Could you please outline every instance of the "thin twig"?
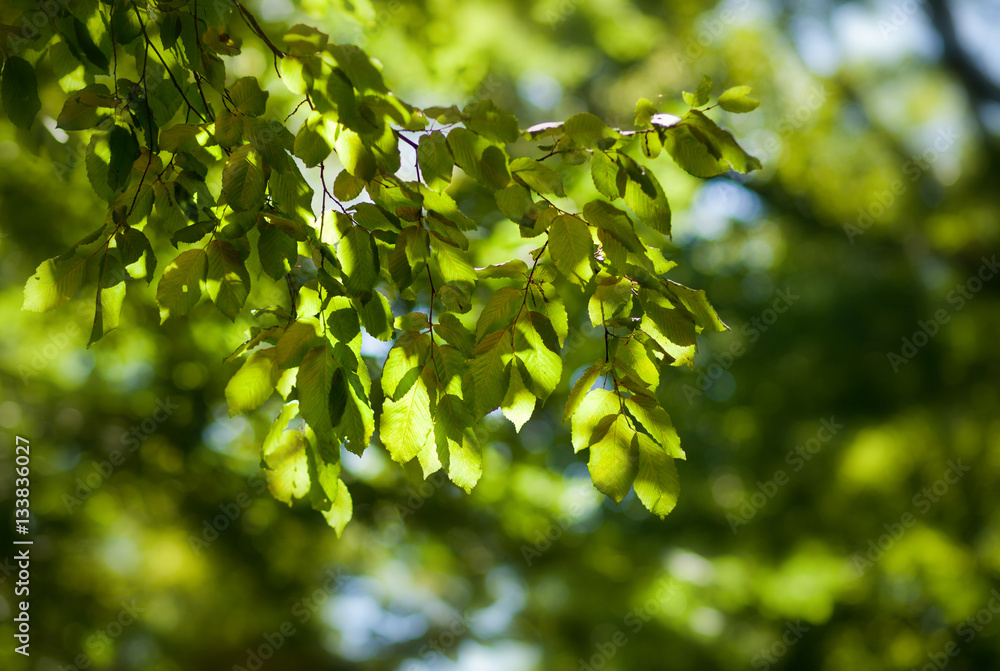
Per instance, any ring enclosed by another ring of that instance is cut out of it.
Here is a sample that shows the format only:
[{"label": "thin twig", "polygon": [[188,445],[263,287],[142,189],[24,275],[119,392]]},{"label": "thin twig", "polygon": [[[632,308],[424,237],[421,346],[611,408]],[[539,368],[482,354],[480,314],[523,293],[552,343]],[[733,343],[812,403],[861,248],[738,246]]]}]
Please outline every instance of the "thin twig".
[{"label": "thin twig", "polygon": [[189,101],[182,88],[163,58],[151,41],[146,30],[145,24],[142,22],[140,12],[134,0],[130,1],[136,13],[143,34],[146,42],[147,48],[151,47],[163,65],[167,73],[171,80],[190,110],[194,111],[203,121],[208,121]]}]

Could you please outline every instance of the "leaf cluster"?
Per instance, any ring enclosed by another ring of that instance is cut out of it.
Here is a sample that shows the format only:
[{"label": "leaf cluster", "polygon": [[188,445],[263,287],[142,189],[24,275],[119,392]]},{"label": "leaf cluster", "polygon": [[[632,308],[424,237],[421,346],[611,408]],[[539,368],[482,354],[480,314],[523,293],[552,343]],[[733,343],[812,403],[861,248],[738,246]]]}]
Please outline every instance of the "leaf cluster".
[{"label": "leaf cluster", "polygon": [[[658,113],[650,101],[638,101],[635,129],[614,129],[589,112],[522,130],[516,118],[487,99],[458,106],[417,108],[392,95],[376,62],[357,46],[332,44],[324,33],[302,24],[289,29],[279,48],[239,3],[170,1],[150,10],[130,1],[70,2],[35,36],[10,40],[0,81],[3,105],[12,124],[29,129],[41,109],[36,71],[46,58],[68,94],[56,124],[86,141],[85,170],[95,193],[108,204],[105,222],[63,254],[43,262],[25,287],[24,309],[38,311],[57,309],[87,284],[97,286],[91,345],[118,326],[127,290],[134,282],[155,283],[161,320],[183,316],[207,297],[230,321],[250,320],[249,338],[230,357],[244,361],[225,389],[231,414],[254,412],[277,393],[283,403],[260,454],[270,489],[278,500],[308,499],[339,533],[352,516],[352,499],[340,475],[340,446],[361,454],[377,435],[395,462],[417,461],[425,476],[443,469],[454,483],[470,492],[483,472],[482,417],[498,409],[519,431],[563,381],[563,349],[571,327],[563,297],[571,286],[585,293],[590,324],[604,331],[605,353],[572,386],[565,409],[576,451],[588,449],[594,486],[618,502],[632,487],[649,510],[662,517],[676,505],[679,489],[674,460],[685,457],[670,419],[656,397],[662,366],[690,364],[698,332],[726,329],[703,293],[663,278],[672,265],[659,250],[671,230],[671,205],[653,170],[642,162],[666,152],[682,169],[702,178],[761,166],[706,115],[710,80],[685,97],[692,108],[681,118]],[[528,258],[477,269],[473,262],[477,222],[464,213],[450,193],[464,180],[493,195],[497,210],[537,245]],[[281,81],[307,111],[297,130],[280,121],[257,77],[229,78],[225,62],[242,48],[227,26],[241,20],[270,50]],[[363,334],[392,344],[375,385],[362,350]],[[587,170],[600,198],[579,204],[567,197],[566,175]],[[730,112],[746,112],[756,106],[745,87],[726,90],[717,103]],[[288,287],[289,302],[251,305],[252,290],[261,283]],[[481,281],[493,291],[479,314],[472,315],[473,297]],[[333,154],[343,169],[329,180],[325,166]],[[315,193],[303,171],[319,170],[320,193]],[[411,156],[416,179],[403,178],[403,155]]]}]

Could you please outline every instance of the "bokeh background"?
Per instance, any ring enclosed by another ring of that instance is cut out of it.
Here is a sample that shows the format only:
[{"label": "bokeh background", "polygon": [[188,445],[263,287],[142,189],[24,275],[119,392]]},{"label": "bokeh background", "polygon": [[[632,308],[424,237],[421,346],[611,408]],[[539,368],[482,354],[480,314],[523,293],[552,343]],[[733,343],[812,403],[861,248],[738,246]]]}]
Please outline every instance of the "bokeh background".
[{"label": "bokeh background", "polygon": [[[752,115],[712,114],[764,162],[760,173],[701,181],[681,173],[664,157],[653,162],[675,211],[673,258],[683,261],[676,279],[706,290],[733,331],[704,340],[694,368],[664,370],[661,395],[689,457],[679,465],[683,491],[677,510],[662,521],[648,515],[632,494],[618,506],[597,494],[560,418],[567,383],[517,436],[507,420],[490,417],[486,474],[472,495],[393,464],[379,445],[344,461],[356,514],[340,540],[308,506],[289,508],[269,497],[259,478],[259,444],[278,406],[272,403],[246,417],[228,418],[222,390],[238,364],[221,360],[242,336],[209,304],[160,327],[151,289],[131,289],[121,328],[87,350],[93,297],[82,295],[55,313],[21,313],[22,286],[39,262],[62,251],[105,216],[80,164],[63,180],[53,166],[82,150],[45,122],[22,134],[0,123],[0,394],[0,510],[12,514],[14,435],[31,439],[33,534],[31,662],[13,653],[14,574],[9,560],[0,567],[0,665],[5,669],[370,669],[375,671],[587,669],[1000,669],[1000,507],[1000,279],[995,261],[1000,233],[1000,3],[974,0],[825,1],[429,0],[410,2],[247,0],[272,35],[300,21],[370,50],[399,96],[418,105],[462,103],[483,95],[516,112],[524,126],[586,110],[628,127],[637,97],[660,101],[662,112],[682,112],[681,93],[709,74],[717,87],[750,84],[763,105]],[[472,187],[456,191],[464,209],[484,222],[480,266],[526,252]],[[229,73],[264,76],[278,110],[292,110],[261,44],[236,21],[245,46]],[[569,372],[602,357],[603,342],[582,329],[570,336]],[[43,115],[55,116],[62,93],[53,82],[43,93]],[[7,522],[0,526],[4,558],[14,536]],[[572,190],[589,190],[585,172]]]}]

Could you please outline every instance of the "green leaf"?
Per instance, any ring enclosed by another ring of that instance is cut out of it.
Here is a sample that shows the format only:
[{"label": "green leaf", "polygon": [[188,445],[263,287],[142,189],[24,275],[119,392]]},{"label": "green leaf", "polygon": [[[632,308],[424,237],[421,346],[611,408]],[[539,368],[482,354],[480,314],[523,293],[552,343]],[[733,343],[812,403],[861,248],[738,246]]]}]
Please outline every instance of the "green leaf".
[{"label": "green leaf", "polygon": [[110,158],[108,166],[108,186],[114,191],[125,188],[128,182],[134,162],[138,159],[140,154],[138,142],[131,132],[120,126],[115,126],[109,133],[107,139],[110,151]]},{"label": "green leaf", "polygon": [[520,134],[517,118],[496,106],[494,102],[488,97],[466,105],[462,113],[465,120],[465,126],[471,131],[496,142],[509,143],[516,142]]},{"label": "green leaf", "polygon": [[100,132],[94,132],[87,147],[85,155],[85,165],[89,181],[96,194],[110,203],[117,197],[116,190],[110,185],[109,174],[109,164],[111,160],[111,151],[106,133]]},{"label": "green leaf", "polygon": [[470,372],[474,394],[477,417],[482,417],[499,407],[505,396],[509,385],[509,364],[512,354],[512,339],[506,331],[495,331],[485,336],[475,349],[475,357],[470,367]]},{"label": "green leaf", "polygon": [[[324,61],[321,67],[312,66],[311,62],[306,62],[301,73],[304,79],[312,89],[313,94],[321,94],[316,96],[316,102],[322,104],[321,111],[336,119],[344,127],[354,129],[358,132],[371,130],[373,126],[372,120],[362,121],[357,96],[354,88],[344,71],[337,66],[328,72],[328,64]],[[313,85],[313,81],[317,78],[321,80],[325,78],[325,85],[322,89]],[[323,93],[333,109],[326,109],[327,105]],[[316,70],[320,70],[318,78]]]},{"label": "green leaf", "polygon": [[104,108],[115,108],[117,102],[115,98],[111,96],[107,87],[102,84],[91,84],[70,96],[65,102],[57,120],[57,127],[66,130],[85,130],[96,126],[107,117],[106,113],[98,112]]},{"label": "green leaf", "polygon": [[334,182],[333,189],[334,196],[343,202],[351,201],[358,197],[366,186],[364,181],[354,176],[346,170],[342,170],[337,175]]},{"label": "green leaf", "polygon": [[587,368],[573,386],[567,398],[564,414],[564,421],[570,420],[576,412],[584,398],[605,368],[605,363],[597,360],[594,364]]},{"label": "green leaf", "polygon": [[268,180],[268,191],[276,207],[285,217],[305,227],[303,230],[311,231],[311,223],[315,220],[312,210],[312,204],[313,190],[304,179],[293,161],[289,161],[288,171],[283,172],[273,171]]},{"label": "green leaf", "polygon": [[470,493],[482,475],[483,467],[482,449],[473,426],[473,418],[466,403],[460,398],[451,394],[445,394],[437,405],[435,415],[434,434],[439,451],[448,453],[448,476],[458,486]]},{"label": "green leaf", "polygon": [[8,58],[4,65],[0,85],[0,98],[8,117],[14,125],[25,129],[29,128],[41,107],[37,88],[37,81],[34,70],[29,62],[17,56]]},{"label": "green leaf", "polygon": [[228,204],[235,210],[241,211],[248,210],[259,210],[262,206],[264,201],[265,185],[264,172],[259,154],[249,145],[243,145],[230,154],[223,172],[222,181],[222,190]]},{"label": "green leaf", "polygon": [[637,434],[629,425],[627,417],[623,414],[603,418],[595,428],[593,440],[589,446],[590,452],[588,467],[595,487],[618,503],[626,496],[634,481],[638,472],[638,453],[633,440]]},{"label": "green leaf", "polygon": [[[337,366],[333,368],[327,395],[327,411],[330,423],[334,426],[338,425],[343,418],[349,401],[349,388],[346,374],[344,368]],[[329,437],[336,438],[340,441],[335,429]]]},{"label": "green leaf", "polygon": [[157,261],[150,243],[143,232],[131,227],[127,227],[116,234],[116,241],[120,257],[125,270],[134,279],[144,278],[148,284],[152,280],[156,266]]},{"label": "green leaf", "polygon": [[646,158],[653,159],[658,157],[663,148],[661,136],[659,132],[650,131],[642,133],[639,139],[639,143],[642,153]]},{"label": "green leaf", "polygon": [[525,262],[519,259],[513,259],[501,264],[493,265],[483,268],[477,269],[476,272],[479,278],[510,278],[522,280],[526,280],[529,273],[529,269]]},{"label": "green leaf", "polygon": [[420,136],[417,152],[417,160],[424,183],[431,188],[437,190],[442,190],[448,186],[451,181],[454,161],[449,150],[446,138],[439,130]]},{"label": "green leaf", "polygon": [[667,129],[663,132],[664,146],[676,164],[687,172],[695,176],[705,178],[715,176],[727,171],[729,167],[713,143],[701,132],[687,124],[679,124]]},{"label": "green leaf", "polygon": [[472,358],[474,349],[474,336],[453,313],[444,313],[439,316],[438,323],[433,326],[434,332],[451,345],[455,347],[467,358]]},{"label": "green leaf", "polygon": [[643,292],[639,296],[644,311],[639,328],[650,337],[668,354],[675,360],[674,365],[691,364],[695,349],[695,325],[690,313],[675,308]]},{"label": "green leaf", "polygon": [[160,22],[160,39],[164,49],[169,50],[173,48],[181,32],[182,24],[179,16],[175,14],[164,13]]},{"label": "green leaf", "polygon": [[507,218],[514,222],[519,222],[533,203],[530,193],[525,187],[518,184],[512,184],[496,191],[494,195],[499,209]]},{"label": "green leaf", "polygon": [[336,497],[331,499],[329,507],[320,510],[329,525],[334,529],[339,539],[347,523],[352,519],[353,513],[353,502],[346,484],[339,478],[336,482],[337,492]]},{"label": "green leaf", "polygon": [[603,325],[605,320],[629,314],[632,306],[632,282],[626,278],[617,278],[611,277],[602,281],[596,288],[588,303],[588,311],[592,325],[596,327]]},{"label": "green leaf", "polygon": [[532,392],[543,401],[555,390],[561,378],[562,364],[557,337],[548,318],[538,312],[530,311],[523,314],[516,324],[513,348],[515,356],[522,363],[530,378]]},{"label": "green leaf", "polygon": [[294,166],[294,162],[289,159],[288,152],[294,149],[295,138],[286,127],[277,121],[248,116],[243,118],[243,135],[260,156],[262,162],[279,174],[287,173]]},{"label": "green leaf", "polygon": [[638,471],[635,478],[634,487],[638,497],[648,510],[662,518],[671,512],[676,505],[680,491],[679,479],[674,461],[663,449],[647,436],[637,433],[633,439],[633,450],[638,453]]},{"label": "green leaf", "polygon": [[325,310],[326,320],[326,326],[330,335],[342,344],[348,345],[352,353],[348,354],[342,346],[338,348],[338,360],[353,372],[357,370],[356,356],[360,346],[361,327],[359,316],[355,307],[356,302],[344,296],[336,295],[327,297]]},{"label": "green leaf", "polygon": [[[610,266],[610,271],[616,273],[624,273],[628,271],[629,254],[623,242],[613,234],[606,230],[602,229],[597,229],[597,237],[606,260]],[[644,269],[648,264],[643,264]],[[642,257],[641,252],[638,256]]]},{"label": "green leaf", "polygon": [[659,445],[659,449],[671,458],[686,459],[686,455],[680,445],[680,440],[669,416],[653,395],[645,393],[637,393],[624,401],[625,408],[635,417],[650,436]]},{"label": "green leaf", "polygon": [[94,323],[88,346],[96,342],[102,337],[119,325],[120,315],[126,293],[125,274],[121,261],[116,254],[109,250],[101,259],[98,282]]},{"label": "green leaf", "polygon": [[287,430],[288,423],[297,415],[299,402],[294,401],[283,406],[278,416],[271,426],[262,446],[262,458],[269,490],[276,499],[290,505],[293,499],[306,497],[310,489],[310,484],[307,443],[301,431]]},{"label": "green leaf", "polygon": [[667,260],[661,251],[657,248],[644,248],[642,251],[644,256],[649,259],[653,267],[654,271],[657,275],[661,275],[665,274],[678,265],[676,262]]},{"label": "green leaf", "polygon": [[388,299],[379,291],[374,291],[370,300],[365,303],[359,313],[361,324],[370,335],[382,341],[388,341],[392,340],[394,332],[393,326],[394,318]]},{"label": "green leaf", "polygon": [[425,266],[429,255],[428,244],[428,235],[425,229],[414,226],[408,226],[401,231],[397,237],[396,242],[388,260],[389,271],[393,280],[401,290],[411,285],[415,277]]},{"label": "green leaf", "polygon": [[297,241],[303,241],[308,240],[315,234],[314,229],[298,221],[294,221],[274,214],[269,212],[263,212],[262,215],[267,224],[278,229],[291,239]]},{"label": "green leaf", "polygon": [[[267,328],[253,327],[249,329],[250,338],[239,345],[230,355],[225,358],[226,363],[237,360],[245,353],[254,349],[265,342],[272,342],[275,338],[279,337],[285,328],[276,326]],[[278,315],[284,312],[283,310],[275,310],[272,314]]]},{"label": "green leaf", "polygon": [[341,126],[335,140],[335,147],[339,160],[349,174],[365,182],[369,182],[374,178],[377,169],[374,156],[356,132]]},{"label": "green leaf", "polygon": [[510,182],[510,176],[508,172],[506,156],[502,150],[497,147],[491,145],[484,149],[480,162],[480,171],[484,185],[492,191],[506,187]]},{"label": "green leaf", "polygon": [[315,28],[302,24],[296,24],[285,33],[284,40],[288,47],[289,53],[298,56],[308,56],[325,49],[329,41],[329,37]]},{"label": "green leaf", "polygon": [[531,416],[535,407],[536,397],[528,388],[522,378],[519,366],[515,365],[511,367],[510,381],[505,395],[500,406],[503,415],[514,424],[516,432],[518,433]]},{"label": "green leaf", "polygon": [[433,106],[422,109],[424,114],[428,119],[433,119],[443,124],[450,125],[462,121],[462,114],[455,104],[447,107],[439,106]]},{"label": "green leaf", "polygon": [[[189,124],[176,124],[163,130],[160,135],[160,149],[174,153],[182,152],[196,154],[202,149],[199,139],[204,130],[197,126]],[[202,175],[205,167],[201,167]]]},{"label": "green leaf", "polygon": [[[408,324],[400,324],[404,333],[396,341],[385,360],[382,371],[381,384],[384,396],[393,400],[397,400],[408,391],[423,369],[428,355],[430,340],[426,335],[416,332],[426,324],[426,315],[425,319],[407,328]],[[400,320],[405,320],[409,315],[403,315]]]},{"label": "green leaf", "polygon": [[378,230],[396,232],[400,230],[400,222],[395,216],[388,213],[378,206],[371,203],[357,203],[352,209],[354,212],[353,217],[357,224],[365,228],[372,230]]},{"label": "green leaf", "polygon": [[71,21],[74,29],[73,35],[80,52],[99,70],[106,74],[108,70],[109,61],[107,57],[95,42],[88,29],[88,26],[74,16]]},{"label": "green leaf", "polygon": [[700,131],[699,139],[706,138],[711,147],[712,153],[718,155],[727,162],[735,170],[744,174],[761,168],[760,160],[746,153],[729,132],[720,128],[710,119],[698,110],[691,110],[684,117],[684,122],[692,125],[692,130]]},{"label": "green leaf", "polygon": [[626,213],[601,200],[597,200],[586,203],[582,213],[586,221],[598,229],[598,233],[605,232],[609,233],[630,252],[637,253],[642,253],[646,250],[635,233],[634,226]]},{"label": "green leaf", "polygon": [[386,398],[381,417],[379,433],[381,441],[389,452],[392,459],[399,463],[407,463],[422,452],[429,441],[433,447],[432,424],[430,405],[430,393],[423,376],[418,376],[408,391],[397,401]]},{"label": "green leaf", "polygon": [[626,173],[627,177],[623,197],[628,206],[643,223],[660,232],[669,235],[671,230],[671,211],[666,196],[655,175],[648,169],[639,165],[627,157],[621,156],[626,163]]},{"label": "green leaf", "polygon": [[161,323],[170,317],[184,314],[198,302],[202,294],[201,284],[206,276],[208,265],[207,255],[204,249],[191,249],[180,253],[166,268],[158,284],[156,299],[160,307]]},{"label": "green leaf", "polygon": [[282,370],[299,366],[306,353],[324,342],[318,334],[319,324],[313,315],[303,315],[303,317],[289,325],[277,340],[275,347],[276,351],[275,366]]},{"label": "green leaf", "polygon": [[559,214],[559,210],[551,206],[546,202],[540,201],[531,204],[519,222],[519,231],[522,238],[529,238],[536,237],[546,232],[554,218]]},{"label": "green leaf", "polygon": [[438,287],[435,297],[447,311],[464,314],[470,311],[472,306],[470,294],[469,292],[451,284],[446,284]]},{"label": "green leaf", "polygon": [[137,16],[130,5],[123,5],[118,6],[113,9],[110,24],[117,43],[122,46],[130,44],[134,40],[143,32]]},{"label": "green leaf", "polygon": [[464,249],[468,247],[466,237],[462,235],[453,235],[447,232],[447,224],[442,230],[442,227],[435,227],[435,221],[443,219],[453,224],[460,230],[475,230],[477,226],[476,222],[469,218],[461,212],[452,197],[447,194],[434,191],[429,189],[423,185],[420,185],[419,194],[423,201],[424,208],[431,214],[440,214],[441,217],[430,217],[427,221],[428,225],[434,227],[437,232],[444,234],[458,244]]},{"label": "green leaf", "polygon": [[724,332],[730,328],[720,319],[715,309],[709,302],[705,290],[695,290],[675,282],[667,280],[668,286],[672,294],[677,297],[681,304],[691,312],[695,319],[695,323],[702,328],[712,332]]},{"label": "green leaf", "polygon": [[306,166],[313,167],[325,160],[331,153],[332,147],[327,135],[326,121],[321,113],[313,111],[303,123],[295,139],[294,146],[294,155],[301,159]]},{"label": "green leaf", "polygon": [[242,129],[243,125],[241,119],[226,109],[222,109],[218,114],[215,121],[215,138],[220,145],[225,148],[230,148],[239,144],[242,140]]},{"label": "green leaf", "polygon": [[230,243],[219,240],[211,240],[207,246],[207,265],[206,284],[209,296],[223,314],[233,322],[239,313],[249,293],[251,282],[248,272],[238,250]]},{"label": "green leaf", "polygon": [[330,45],[326,48],[332,55],[350,80],[351,84],[362,94],[370,93],[386,94],[388,90],[383,81],[381,73],[375,66],[364,51],[353,45]]},{"label": "green leaf", "polygon": [[455,285],[467,293],[474,291],[478,277],[474,268],[469,260],[468,254],[459,248],[446,243],[432,245],[432,255],[435,261],[435,265],[445,282]]},{"label": "green leaf", "polygon": [[559,270],[573,281],[580,284],[585,284],[593,274],[590,262],[593,252],[593,241],[587,226],[574,216],[568,215],[560,215],[555,218],[549,228],[549,249],[552,259]]},{"label": "green leaf", "polygon": [[238,112],[243,115],[260,116],[264,114],[269,93],[261,90],[256,77],[248,76],[237,80],[229,89],[231,99]]},{"label": "green leaf", "polygon": [[447,136],[447,143],[456,164],[467,174],[478,182],[483,180],[480,167],[480,160],[485,149],[490,145],[484,138],[464,128],[453,128]]},{"label": "green leaf", "polygon": [[[224,217],[224,223],[218,233],[221,238],[231,241],[235,241],[237,245],[243,246],[243,240],[245,236],[251,247],[255,247],[258,240],[257,231],[252,232],[258,225],[262,227],[267,225],[267,220],[263,217],[261,212],[255,211],[236,211],[230,210]],[[209,219],[208,222],[211,226],[206,233],[215,229],[219,222]],[[254,265],[255,275],[259,278],[261,269]]]},{"label": "green leaf", "polygon": [[273,279],[280,280],[291,271],[297,260],[297,245],[295,241],[278,227],[273,224],[262,224],[258,245],[258,251],[261,267]]},{"label": "green leaf", "polygon": [[339,422],[334,428],[334,435],[344,441],[345,448],[360,456],[370,443],[375,429],[374,412],[371,406],[368,394],[370,390],[366,384],[367,374],[364,363],[359,361],[358,373],[364,373],[365,377],[345,372],[347,397],[344,402],[344,409]]},{"label": "green leaf", "polygon": [[309,350],[302,359],[296,378],[296,385],[301,406],[300,413],[309,426],[320,436],[329,436],[333,428],[331,417],[331,394],[334,372],[337,366],[333,359],[329,345],[324,339],[322,344]]},{"label": "green leaf", "polygon": [[487,334],[500,330],[506,330],[510,325],[523,302],[523,293],[511,287],[502,287],[492,295],[480,314],[476,328],[476,341],[482,341]]},{"label": "green leaf", "polygon": [[591,113],[583,112],[570,117],[563,123],[563,132],[578,145],[584,147],[603,150],[612,146],[619,135],[599,118]]},{"label": "green leaf", "polygon": [[591,175],[594,184],[599,193],[612,200],[619,198],[621,194],[618,187],[618,176],[620,169],[618,163],[603,151],[594,151],[591,158]]},{"label": "green leaf", "polygon": [[[534,310],[542,314],[550,321],[552,329],[557,337],[560,348],[568,334],[568,317],[564,302],[553,285],[547,283],[540,287],[536,285],[531,288],[532,296],[529,302]],[[535,274],[536,279],[543,275],[546,269],[551,270],[551,266],[538,265]],[[552,270],[553,279],[556,274]]]},{"label": "green leaf", "polygon": [[540,194],[552,194],[562,197],[564,194],[562,178],[561,174],[533,159],[525,157],[520,157],[510,162],[510,171],[514,178]]},{"label": "green leaf", "polygon": [[595,431],[602,419],[619,414],[621,403],[617,394],[599,388],[587,391],[572,415],[572,428],[571,435],[575,453],[585,449],[595,440],[601,435],[595,435]]},{"label": "green leaf", "polygon": [[273,347],[252,352],[240,368],[229,381],[225,389],[225,395],[229,408],[230,417],[251,411],[259,407],[268,400],[274,391],[277,371],[274,367],[274,360],[276,351]]},{"label": "green leaf", "polygon": [[[230,211],[224,217],[225,223],[219,232],[220,236],[228,240],[238,240],[248,235],[249,231],[261,221],[261,213],[256,211]],[[208,222],[209,226],[205,231],[206,234],[215,228],[218,222],[209,219]],[[180,237],[180,232],[173,237],[176,239]],[[184,240],[192,243],[194,240]]]},{"label": "green leaf", "polygon": [[754,110],[761,104],[758,100],[748,97],[752,87],[746,86],[737,86],[728,89],[721,94],[718,100],[719,105],[725,110],[734,113],[746,113]]},{"label": "green leaf", "polygon": [[657,362],[638,338],[630,336],[623,338],[617,338],[613,344],[613,350],[612,355],[615,367],[619,372],[619,378],[631,379],[634,383],[631,388],[641,388],[656,389],[659,385],[659,366]]},{"label": "green leaf", "polygon": [[712,84],[711,78],[706,75],[702,79],[694,94],[686,91],[682,92],[683,100],[691,107],[700,107],[707,104]]},{"label": "green leaf", "polygon": [[371,294],[379,278],[379,266],[376,246],[370,234],[359,226],[352,226],[341,233],[341,239],[337,246],[337,257],[343,269],[345,286],[352,295],[359,296],[366,300]]},{"label": "green leaf", "polygon": [[634,125],[640,127],[645,127],[649,125],[652,118],[657,112],[656,106],[652,102],[645,98],[640,98],[637,102],[635,110],[635,114]]}]

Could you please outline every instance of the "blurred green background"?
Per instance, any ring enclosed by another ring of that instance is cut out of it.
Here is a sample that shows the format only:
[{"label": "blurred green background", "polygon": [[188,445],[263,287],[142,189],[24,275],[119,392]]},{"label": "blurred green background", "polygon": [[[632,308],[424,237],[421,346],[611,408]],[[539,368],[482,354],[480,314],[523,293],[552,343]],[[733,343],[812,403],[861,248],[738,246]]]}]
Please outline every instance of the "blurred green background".
[{"label": "blurred green background", "polygon": [[[13,511],[13,436],[31,438],[33,535],[31,661],[13,653],[13,563],[0,564],[0,665],[5,669],[369,669],[377,671],[532,669],[1000,669],[1000,507],[1000,279],[997,275],[1000,154],[1000,6],[995,1],[733,2],[590,0],[436,0],[342,4],[323,0],[246,2],[273,34],[302,21],[369,50],[400,97],[418,105],[461,103],[484,95],[518,114],[523,126],[587,110],[627,127],[639,96],[661,102],[663,112],[682,112],[680,93],[708,74],[721,87],[750,84],[762,107],[749,116],[712,112],[765,166],[746,179],[695,180],[663,158],[653,162],[675,211],[673,258],[683,262],[674,279],[705,290],[733,331],[703,340],[694,370],[664,369],[661,395],[686,447],[680,503],[664,522],[648,515],[633,493],[619,506],[598,495],[560,417],[568,382],[517,436],[506,419],[489,417],[486,474],[471,496],[391,463],[381,446],[343,459],[356,513],[341,539],[308,506],[289,508],[271,498],[259,477],[259,444],[278,407],[276,399],[248,416],[229,419],[222,390],[238,364],[221,361],[244,335],[207,303],[161,327],[150,288],[134,285],[119,329],[88,350],[92,291],[50,314],[21,313],[22,285],[41,261],[62,251],[105,216],[77,157],[82,149],[53,126],[63,94],[54,83],[42,93],[44,122],[21,134],[0,124],[0,309],[4,318],[0,346],[0,511]],[[484,222],[479,266],[526,253],[481,192],[460,192],[462,209]],[[228,64],[230,74],[263,76],[282,110],[293,108],[258,40],[236,22],[245,50]],[[569,338],[567,370],[577,372],[603,354],[603,342],[582,329]],[[11,523],[0,529],[3,558],[13,556]],[[76,166],[64,180],[52,164]]]}]

